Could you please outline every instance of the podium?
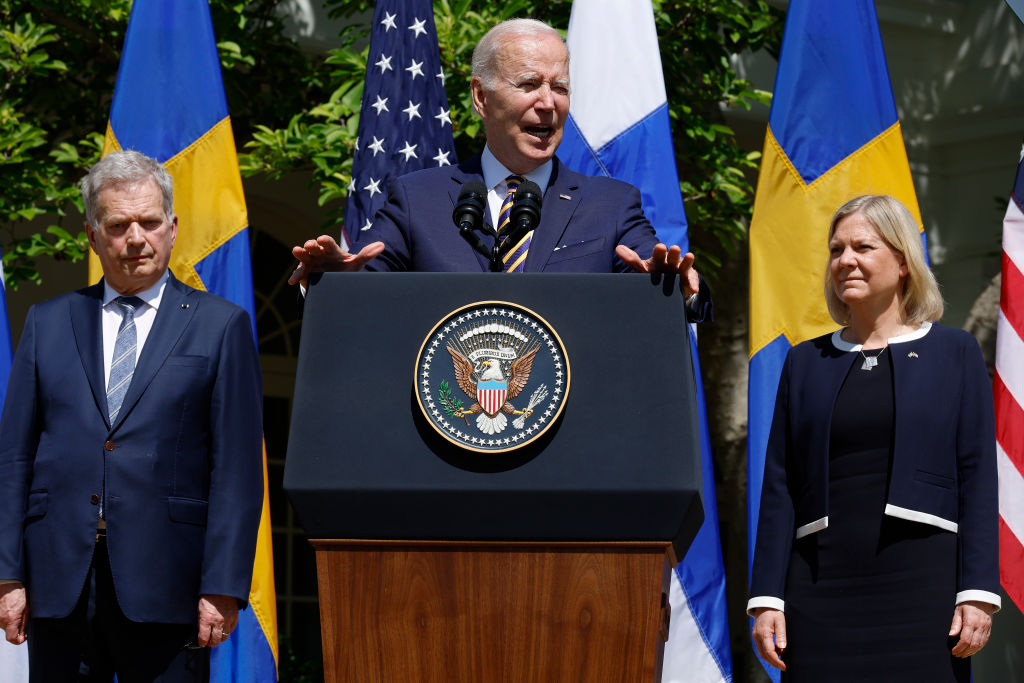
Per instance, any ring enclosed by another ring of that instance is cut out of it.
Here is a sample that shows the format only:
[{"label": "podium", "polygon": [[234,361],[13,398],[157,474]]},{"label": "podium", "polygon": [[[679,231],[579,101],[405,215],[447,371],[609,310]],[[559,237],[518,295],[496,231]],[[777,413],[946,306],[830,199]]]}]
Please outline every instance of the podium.
[{"label": "podium", "polygon": [[[698,423],[683,297],[677,279],[631,275],[328,273],[307,293],[284,485],[316,552],[326,681],[453,682],[658,681],[668,625],[669,573],[703,523]],[[475,398],[464,377],[439,389],[436,377],[463,361],[446,347],[465,351],[478,387],[502,373],[486,369],[500,364],[508,388],[505,409],[488,411],[484,390]],[[517,362],[540,346],[522,394],[515,396]],[[512,328],[511,344],[480,351],[477,336]],[[499,322],[463,330],[455,323],[481,307]],[[483,443],[515,435],[513,424],[526,424],[520,444],[494,453]],[[504,322],[520,309],[537,317],[550,335],[525,318]],[[551,362],[563,375],[535,389]],[[558,345],[565,351],[563,362],[537,359]],[[503,420],[494,435],[478,433],[496,421]],[[437,409],[460,400],[461,410]],[[463,433],[480,441],[460,443]],[[539,393],[549,397],[531,409]],[[479,415],[506,412],[489,421]]]}]

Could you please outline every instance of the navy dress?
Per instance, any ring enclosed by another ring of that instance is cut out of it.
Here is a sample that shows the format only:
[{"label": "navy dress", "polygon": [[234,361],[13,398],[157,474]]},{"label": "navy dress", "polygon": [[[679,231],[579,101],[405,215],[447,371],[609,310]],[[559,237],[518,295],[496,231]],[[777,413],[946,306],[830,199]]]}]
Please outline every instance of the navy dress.
[{"label": "navy dress", "polygon": [[953,657],[950,651],[958,639],[947,636],[954,612],[957,581],[957,535],[928,525],[884,516],[892,454],[894,397],[890,350],[884,350],[872,370],[864,370],[858,353],[839,393],[832,418],[829,449],[829,527],[793,542],[785,592],[788,649],[783,657],[788,666],[781,679],[792,683],[893,682],[927,681],[931,683],[970,681],[970,661]]}]

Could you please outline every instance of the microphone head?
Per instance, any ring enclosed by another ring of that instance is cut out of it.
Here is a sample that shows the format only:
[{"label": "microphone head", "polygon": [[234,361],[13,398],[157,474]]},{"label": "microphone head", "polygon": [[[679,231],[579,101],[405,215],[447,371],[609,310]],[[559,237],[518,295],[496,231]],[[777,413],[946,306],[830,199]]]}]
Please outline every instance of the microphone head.
[{"label": "microphone head", "polygon": [[483,211],[486,204],[486,187],[482,181],[474,179],[467,182],[463,185],[452,215],[455,225],[461,228],[463,223],[470,222],[474,227],[479,225],[483,218]]},{"label": "microphone head", "polygon": [[539,223],[543,198],[543,194],[538,185],[531,181],[525,181],[516,190],[513,206],[510,213],[510,222],[513,226],[519,225],[521,221],[530,223],[528,229],[533,229]]}]

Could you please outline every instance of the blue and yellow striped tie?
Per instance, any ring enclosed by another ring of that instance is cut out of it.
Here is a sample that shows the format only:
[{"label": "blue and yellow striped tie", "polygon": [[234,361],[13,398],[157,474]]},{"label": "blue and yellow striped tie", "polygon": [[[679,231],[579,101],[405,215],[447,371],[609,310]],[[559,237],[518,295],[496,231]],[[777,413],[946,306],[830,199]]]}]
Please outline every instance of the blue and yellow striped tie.
[{"label": "blue and yellow striped tie", "polygon": [[[506,178],[507,191],[499,214],[498,227],[498,233],[503,236],[510,227],[510,215],[517,189],[526,180],[521,176],[514,174]],[[533,230],[522,238],[516,246],[503,257],[504,272],[523,272],[523,267],[528,250]]]}]

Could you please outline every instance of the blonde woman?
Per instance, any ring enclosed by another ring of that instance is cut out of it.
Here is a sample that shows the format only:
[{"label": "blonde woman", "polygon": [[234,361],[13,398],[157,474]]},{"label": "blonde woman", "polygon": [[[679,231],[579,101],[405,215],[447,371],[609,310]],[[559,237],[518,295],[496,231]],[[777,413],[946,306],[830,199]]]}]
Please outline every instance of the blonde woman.
[{"label": "blonde woman", "polygon": [[993,406],[988,376],[977,342],[966,332],[934,324],[944,310],[936,282],[926,264],[916,221],[902,204],[888,196],[860,196],[839,208],[830,223],[824,289],[829,312],[842,329],[798,345],[789,352],[781,375],[767,454],[747,614],[755,617],[753,639],[761,657],[783,671],[783,681],[970,681],[970,657],[988,642],[992,613],[998,610],[997,493]]}]

